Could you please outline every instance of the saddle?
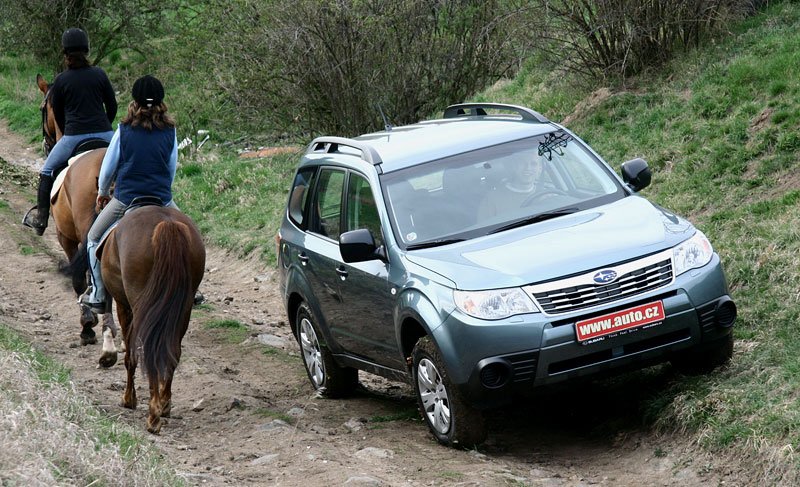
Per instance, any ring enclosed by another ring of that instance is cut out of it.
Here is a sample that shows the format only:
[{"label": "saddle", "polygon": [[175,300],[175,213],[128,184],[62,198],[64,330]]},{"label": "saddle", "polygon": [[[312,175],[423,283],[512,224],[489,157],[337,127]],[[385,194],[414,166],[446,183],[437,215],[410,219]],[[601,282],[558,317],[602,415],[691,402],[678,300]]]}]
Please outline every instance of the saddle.
[{"label": "saddle", "polygon": [[[123,214],[123,218],[131,212],[143,207],[152,206],[165,206],[161,199],[155,196],[139,196],[141,197],[134,198]],[[95,254],[100,261],[105,243],[110,235],[122,219],[121,217],[120,219],[113,223],[105,232],[100,239]]]},{"label": "saddle", "polygon": [[85,154],[96,149],[108,148],[109,143],[102,139],[96,138],[91,138],[82,141],[77,145],[69,159],[67,167],[60,171],[56,176],[50,195],[50,199],[51,203],[55,202],[56,197],[62,185],[67,172],[73,164]]}]

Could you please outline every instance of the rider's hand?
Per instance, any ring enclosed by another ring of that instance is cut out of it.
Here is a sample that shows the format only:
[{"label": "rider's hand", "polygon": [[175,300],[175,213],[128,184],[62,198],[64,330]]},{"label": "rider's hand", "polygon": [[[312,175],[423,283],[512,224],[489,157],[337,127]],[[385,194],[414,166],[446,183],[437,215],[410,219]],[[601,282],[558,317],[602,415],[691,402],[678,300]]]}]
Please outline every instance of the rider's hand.
[{"label": "rider's hand", "polygon": [[98,213],[107,205],[111,198],[108,196],[99,195],[97,196],[96,205],[96,212]]}]

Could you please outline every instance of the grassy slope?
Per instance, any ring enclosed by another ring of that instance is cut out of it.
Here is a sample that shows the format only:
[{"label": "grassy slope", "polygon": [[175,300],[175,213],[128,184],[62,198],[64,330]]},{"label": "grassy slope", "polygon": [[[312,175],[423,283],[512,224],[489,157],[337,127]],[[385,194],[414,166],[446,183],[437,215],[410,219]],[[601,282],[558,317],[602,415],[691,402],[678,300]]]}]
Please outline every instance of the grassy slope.
[{"label": "grassy slope", "polygon": [[[648,401],[649,414],[662,426],[694,431],[700,441],[713,450],[735,445],[767,457],[781,470],[780,461],[797,462],[792,451],[800,447],[800,411],[797,400],[800,342],[797,338],[800,240],[796,227],[800,212],[800,179],[797,160],[800,142],[800,6],[776,4],[764,14],[734,28],[730,38],[680,57],[664,70],[643,77],[627,90],[612,90],[612,96],[581,110],[569,125],[618,168],[621,161],[644,156],[654,169],[654,183],[644,193],[659,203],[688,217],[711,238],[722,258],[741,314],[736,329],[737,347],[732,366],[707,377],[675,380],[665,392]],[[175,189],[177,202],[197,221],[207,240],[242,253],[253,251],[274,262],[273,239],[297,155],[243,161],[231,152],[197,158],[183,157]],[[589,93],[565,83],[561,75],[528,68],[517,77],[480,95],[478,99],[532,106],[554,120],[563,120]],[[33,84],[34,72],[21,60],[0,59],[0,115],[34,140],[38,137],[38,94]],[[185,106],[192,97],[174,90],[175,106]]]},{"label": "grassy slope", "polygon": [[[698,439],[713,449],[735,444],[756,449],[769,456],[776,451],[791,458],[800,445],[800,406],[796,398],[800,382],[799,298],[800,280],[800,204],[800,8],[797,4],[774,5],[768,12],[736,27],[729,39],[680,57],[662,72],[637,80],[633,88],[616,90],[596,106],[581,111],[569,126],[596,148],[617,169],[622,161],[643,156],[654,170],[654,183],[644,193],[658,203],[690,218],[711,240],[724,262],[732,294],[741,312],[735,332],[738,343],[732,367],[708,377],[675,382],[666,395],[652,400],[651,408],[662,424],[699,431]],[[521,77],[483,93],[480,98],[531,106],[555,120],[562,120],[587,93],[565,87],[551,74],[541,75],[527,70]]]}]

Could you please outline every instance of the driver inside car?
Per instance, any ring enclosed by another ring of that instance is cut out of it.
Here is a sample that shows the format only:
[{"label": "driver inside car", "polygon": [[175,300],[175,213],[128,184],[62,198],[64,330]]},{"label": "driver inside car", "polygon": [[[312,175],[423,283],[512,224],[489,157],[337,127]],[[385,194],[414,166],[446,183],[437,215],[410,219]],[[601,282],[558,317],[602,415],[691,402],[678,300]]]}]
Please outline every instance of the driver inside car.
[{"label": "driver inside car", "polygon": [[[502,215],[507,215],[524,212],[530,212],[524,208],[534,205],[537,199],[537,193],[542,191],[543,186],[545,158],[535,153],[524,158],[518,158],[506,162],[506,176],[499,186],[485,196],[478,210],[478,216],[480,220],[489,219]],[[543,197],[548,193],[542,193]]]}]

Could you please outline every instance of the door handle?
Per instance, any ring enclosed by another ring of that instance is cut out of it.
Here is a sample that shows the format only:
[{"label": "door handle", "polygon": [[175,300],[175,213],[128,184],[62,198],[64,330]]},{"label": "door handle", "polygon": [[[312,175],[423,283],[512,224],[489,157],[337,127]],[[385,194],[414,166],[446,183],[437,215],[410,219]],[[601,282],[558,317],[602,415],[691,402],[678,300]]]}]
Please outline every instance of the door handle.
[{"label": "door handle", "polygon": [[309,259],[309,257],[304,253],[306,252],[302,252],[298,254],[298,258],[300,261],[302,265],[306,265],[308,263]]},{"label": "door handle", "polygon": [[342,280],[345,280],[348,275],[347,269],[342,266],[341,266],[337,268],[336,267],[336,271],[339,275]]}]

